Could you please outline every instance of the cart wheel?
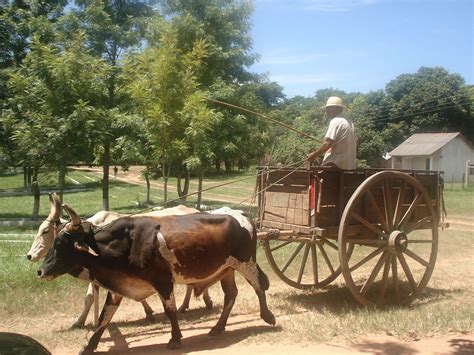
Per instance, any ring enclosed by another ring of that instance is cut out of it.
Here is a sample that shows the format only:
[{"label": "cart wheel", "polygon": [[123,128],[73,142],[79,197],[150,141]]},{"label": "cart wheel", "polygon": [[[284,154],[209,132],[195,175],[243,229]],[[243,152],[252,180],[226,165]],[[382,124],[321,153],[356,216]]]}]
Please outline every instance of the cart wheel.
[{"label": "cart wheel", "polygon": [[[438,243],[438,220],[430,198],[421,184],[414,178],[404,173],[393,171],[383,171],[368,178],[358,187],[347,204],[341,219],[338,240],[341,269],[348,288],[359,302],[370,307],[388,305],[406,305],[411,303],[427,285],[435,265]],[[361,232],[356,235],[350,233],[353,223],[362,228]]]},{"label": "cart wheel", "polygon": [[264,242],[264,247],[267,259],[274,272],[286,283],[298,289],[310,289],[323,287],[331,283],[341,272],[339,265],[338,254],[338,247],[335,241],[322,238],[308,237],[306,241],[278,240],[268,240]]}]

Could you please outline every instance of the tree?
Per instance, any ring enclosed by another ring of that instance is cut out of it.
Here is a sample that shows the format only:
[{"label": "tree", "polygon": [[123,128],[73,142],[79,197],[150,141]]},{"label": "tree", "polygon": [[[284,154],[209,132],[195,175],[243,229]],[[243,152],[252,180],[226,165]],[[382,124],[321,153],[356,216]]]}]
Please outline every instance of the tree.
[{"label": "tree", "polygon": [[96,122],[104,116],[104,110],[97,109],[105,94],[105,80],[108,74],[108,69],[103,61],[90,55],[83,45],[83,37],[79,34],[77,38],[64,48],[33,41],[30,52],[24,60],[24,65],[10,73],[9,87],[13,95],[9,100],[9,110],[4,114],[6,123],[13,133],[12,137],[18,148],[18,152],[23,158],[28,166],[34,166],[36,177],[39,167],[44,165],[59,170],[59,183],[61,199],[64,188],[67,165],[83,158],[87,160],[86,154],[90,151],[91,134]]},{"label": "tree", "polygon": [[470,140],[474,140],[474,119],[471,111],[469,93],[463,78],[458,74],[450,74],[446,69],[439,67],[430,68],[422,67],[414,74],[405,74],[401,75],[387,84],[385,90],[387,95],[394,103],[388,115],[383,113],[374,118],[374,120],[386,120],[393,123],[405,123],[407,129],[400,138],[400,142],[408,135],[418,132],[460,131]]},{"label": "tree", "polygon": [[196,100],[197,85],[196,76],[207,53],[207,43],[203,40],[197,40],[191,50],[185,51],[180,48],[176,30],[172,23],[158,21],[154,24],[159,28],[148,41],[149,45],[143,52],[130,58],[126,74],[129,79],[128,91],[135,102],[137,113],[145,118],[147,130],[150,134],[150,138],[155,149],[154,155],[159,158],[164,181],[165,202],[168,197],[167,182],[173,167],[187,159],[193,150],[192,145],[186,139],[186,131],[193,117],[188,113],[194,110],[198,112],[205,103],[201,100]]},{"label": "tree", "polygon": [[66,38],[71,36],[78,30],[85,31],[85,42],[91,53],[105,60],[109,67],[106,83],[107,87],[107,95],[103,103],[106,109],[101,120],[96,122],[97,126],[93,128],[96,135],[96,141],[102,146],[94,151],[97,153],[96,159],[103,167],[102,189],[103,193],[103,210],[109,210],[109,175],[111,147],[115,139],[127,134],[127,129],[119,121],[126,109],[128,98],[124,89],[125,84],[121,79],[122,65],[121,61],[125,52],[130,49],[140,45],[144,35],[146,21],[155,13],[152,7],[153,1],[95,0],[77,0],[75,2],[78,8],[72,10],[63,23],[63,28]]},{"label": "tree", "polygon": [[[202,89],[208,92],[211,98],[219,99],[249,108],[259,109],[263,108],[267,109],[283,98],[282,88],[274,83],[270,83],[267,78],[250,73],[248,69],[259,57],[252,51],[252,43],[250,31],[251,24],[250,19],[253,9],[251,2],[247,1],[240,1],[218,0],[208,1],[162,0],[161,5],[165,14],[170,17],[177,31],[179,47],[189,51],[197,38],[205,39],[208,49],[202,68],[197,75],[197,81]],[[224,160],[228,171],[234,161],[246,162],[254,160],[261,155],[262,150],[261,143],[268,140],[261,130],[265,126],[255,118],[217,105],[211,105],[213,109],[222,113],[222,119],[215,121],[214,152],[216,167],[220,168],[220,162]]]},{"label": "tree", "polygon": [[460,131],[469,139],[474,139],[474,118],[472,112],[472,101],[469,97],[469,90],[464,81],[458,74],[450,74],[447,70],[438,67],[432,68],[421,67],[415,74],[404,74],[389,82],[385,89],[358,96],[351,106],[351,115],[354,121],[359,140],[358,157],[370,166],[378,166],[384,153],[393,149],[413,133],[432,132]]},{"label": "tree", "polygon": [[[3,110],[7,108],[8,101],[12,94],[9,90],[7,83],[9,79],[8,70],[18,67],[28,53],[33,34],[34,34],[37,40],[43,43],[51,43],[55,35],[54,25],[62,14],[62,11],[67,2],[66,0],[60,0],[44,1],[34,0],[24,1],[14,0],[12,1],[0,1],[0,117],[3,117]],[[18,155],[14,152],[16,148],[13,141],[9,139],[12,136],[13,132],[0,122],[0,169],[8,166],[17,165],[22,158],[17,159]],[[28,181],[31,181],[30,167],[24,166],[25,180],[25,187],[30,188]]]}]

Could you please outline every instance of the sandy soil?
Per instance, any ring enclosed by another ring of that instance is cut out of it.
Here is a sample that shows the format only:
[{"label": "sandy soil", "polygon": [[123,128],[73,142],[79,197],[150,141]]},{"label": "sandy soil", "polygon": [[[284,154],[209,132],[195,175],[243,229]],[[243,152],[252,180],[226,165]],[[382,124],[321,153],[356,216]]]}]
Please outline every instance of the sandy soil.
[{"label": "sandy soil", "polygon": [[[345,343],[336,339],[326,344],[302,343],[293,343],[288,339],[282,339],[278,344],[265,342],[247,341],[248,337],[260,333],[272,331],[273,327],[267,325],[259,318],[258,314],[247,314],[230,316],[226,332],[216,337],[210,337],[206,334],[215,321],[197,322],[192,325],[182,327],[182,347],[177,350],[169,350],[165,348],[170,337],[169,328],[158,326],[155,330],[127,333],[127,329],[120,326],[120,322],[111,325],[104,335],[97,350],[98,353],[120,354],[144,354],[153,353],[176,354],[300,354],[474,354],[474,333],[460,334],[460,333],[423,339],[416,339],[405,342],[389,335],[379,336],[366,336],[351,344]],[[63,348],[53,349],[53,354],[72,354],[77,353],[79,349]]]}]

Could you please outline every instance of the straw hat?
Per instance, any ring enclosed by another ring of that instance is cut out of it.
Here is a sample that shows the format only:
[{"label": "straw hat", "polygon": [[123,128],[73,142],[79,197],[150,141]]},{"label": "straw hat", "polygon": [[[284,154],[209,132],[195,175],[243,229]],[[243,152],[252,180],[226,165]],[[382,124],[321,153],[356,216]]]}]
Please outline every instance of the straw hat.
[{"label": "straw hat", "polygon": [[333,96],[328,98],[326,105],[321,107],[321,108],[325,108],[331,106],[336,106],[340,107],[344,109],[346,109],[348,108],[344,105],[343,105],[341,97]]}]

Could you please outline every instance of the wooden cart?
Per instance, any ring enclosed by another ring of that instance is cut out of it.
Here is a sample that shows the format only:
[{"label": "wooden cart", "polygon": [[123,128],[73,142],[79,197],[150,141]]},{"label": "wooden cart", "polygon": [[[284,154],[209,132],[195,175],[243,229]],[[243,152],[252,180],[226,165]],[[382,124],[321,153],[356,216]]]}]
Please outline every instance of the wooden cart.
[{"label": "wooden cart", "polygon": [[257,182],[259,211],[257,216],[258,236],[263,243],[267,259],[273,270],[283,281],[296,288],[305,289],[321,288],[329,284],[342,273],[347,286],[358,301],[369,307],[396,304],[405,305],[411,303],[427,285],[434,268],[437,252],[441,210],[442,186],[440,173],[429,171],[404,171],[368,169],[364,170],[344,171],[328,168],[297,169],[285,168],[259,167],[259,177]]}]

